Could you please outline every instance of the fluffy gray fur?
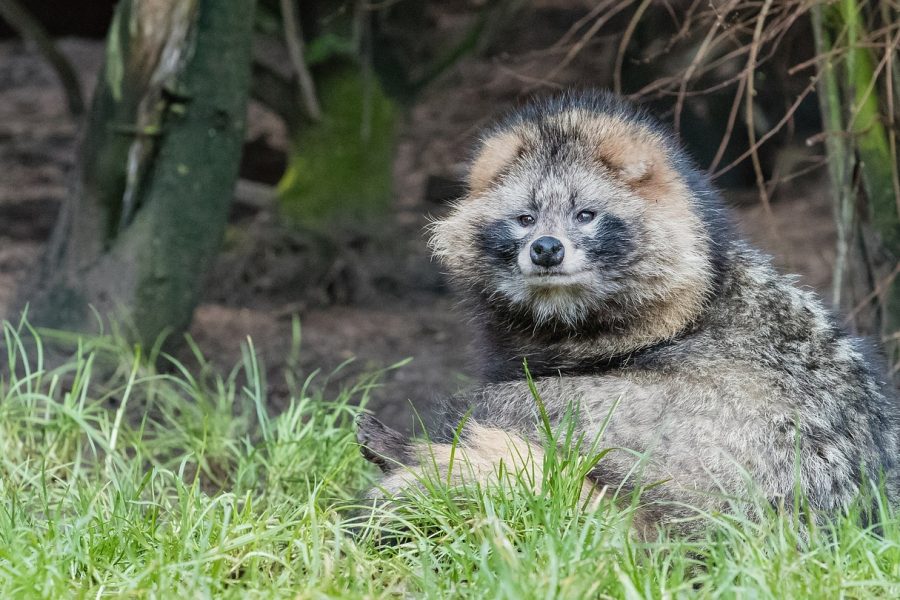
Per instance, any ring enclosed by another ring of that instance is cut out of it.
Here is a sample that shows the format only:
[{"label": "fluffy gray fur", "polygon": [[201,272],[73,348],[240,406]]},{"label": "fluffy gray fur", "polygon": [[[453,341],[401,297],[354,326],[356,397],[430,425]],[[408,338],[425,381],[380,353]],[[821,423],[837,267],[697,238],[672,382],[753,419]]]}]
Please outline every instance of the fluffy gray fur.
[{"label": "fluffy gray fur", "polygon": [[[727,510],[726,496],[745,496],[748,478],[772,505],[791,507],[798,487],[818,514],[847,508],[867,481],[884,483],[889,499],[900,500],[900,407],[881,369],[868,359],[864,342],[843,332],[817,297],[771,267],[769,258],[731,234],[721,200],[664,127],[638,109],[606,93],[588,93],[534,103],[487,130],[473,162],[472,190],[435,229],[434,249],[465,294],[485,344],[485,386],[459,397],[431,438],[445,444],[464,410],[471,410],[471,421],[462,432],[461,449],[482,463],[516,462],[497,440],[505,435],[536,448],[541,444],[536,403],[522,375],[521,362],[527,358],[552,421],[558,425],[569,405],[577,406],[577,432],[592,441],[609,418],[600,445],[635,450],[608,454],[588,475],[590,485],[628,491],[643,483],[665,481],[643,492],[641,512],[649,524],[668,523],[691,512],[683,506]],[[388,430],[369,417],[360,422],[360,442],[387,473],[378,493],[397,494],[413,482],[427,457],[443,456]],[[550,233],[566,241],[567,261],[555,270],[537,271],[521,257],[534,237]],[[476,476],[490,477],[483,467]]]}]

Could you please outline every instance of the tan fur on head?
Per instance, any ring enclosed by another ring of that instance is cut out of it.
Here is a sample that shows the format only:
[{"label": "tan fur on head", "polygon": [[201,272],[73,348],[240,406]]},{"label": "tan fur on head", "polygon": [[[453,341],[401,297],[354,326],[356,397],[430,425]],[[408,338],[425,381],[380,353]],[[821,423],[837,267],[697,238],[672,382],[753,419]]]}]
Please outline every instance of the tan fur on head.
[{"label": "tan fur on head", "polygon": [[672,168],[666,155],[666,142],[659,134],[642,124],[627,121],[612,115],[600,115],[579,111],[573,111],[557,116],[564,127],[581,131],[587,144],[593,149],[595,159],[615,177],[637,191],[647,199],[658,200],[665,196],[665,187],[678,179],[677,174]]},{"label": "tan fur on head", "polygon": [[484,191],[498,176],[504,170],[519,156],[524,148],[524,141],[520,133],[515,131],[508,131],[485,139],[477,156],[473,162],[469,174],[469,187],[471,193],[476,194]]},{"label": "tan fur on head", "polygon": [[[667,197],[671,186],[679,184],[679,176],[667,158],[666,141],[662,136],[645,125],[628,121],[613,115],[600,115],[576,110],[562,113],[548,119],[566,130],[576,130],[581,134],[582,142],[589,147],[594,159],[615,178],[633,189],[647,200],[660,201]],[[485,139],[470,169],[469,176],[470,197],[481,194],[507,169],[517,160],[529,152],[529,146],[540,143],[530,139],[537,135],[533,125],[522,124],[513,129],[495,134]]]}]

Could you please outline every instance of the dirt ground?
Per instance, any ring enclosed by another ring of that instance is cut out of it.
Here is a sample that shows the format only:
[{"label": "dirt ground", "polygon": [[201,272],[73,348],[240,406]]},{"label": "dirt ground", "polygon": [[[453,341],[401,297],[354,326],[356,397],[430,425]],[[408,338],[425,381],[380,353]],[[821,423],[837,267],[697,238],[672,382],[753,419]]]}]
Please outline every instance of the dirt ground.
[{"label": "dirt ground", "polygon": [[[241,344],[250,336],[269,370],[273,404],[285,396],[281,374],[291,346],[291,315],[298,314],[302,325],[301,376],[318,368],[327,373],[352,356],[357,360],[336,379],[336,386],[362,370],[381,368],[411,356],[413,362],[386,375],[383,386],[375,392],[372,408],[387,421],[404,429],[411,423],[412,405],[427,415],[431,399],[471,383],[472,360],[468,319],[459,310],[439,266],[429,259],[424,228],[430,215],[439,215],[447,207],[429,196],[436,178],[457,175],[476,126],[523,91],[523,62],[510,68],[509,62],[472,58],[462,62],[424,94],[404,119],[398,134],[394,172],[396,193],[392,212],[377,223],[347,223],[334,232],[326,265],[309,263],[321,255],[310,235],[281,225],[274,207],[235,210],[221,259],[214,270],[190,332],[211,360],[227,369],[239,360]],[[30,48],[18,41],[0,42],[0,236],[0,318],[14,318],[11,304],[17,285],[38,260],[66,191],[75,155],[78,126],[69,116],[54,76]],[[803,283],[826,293],[833,261],[834,233],[826,187],[814,177],[791,189],[783,189],[771,206],[771,216],[756,202],[755,190],[725,191],[736,207],[736,219],[747,236],[772,253],[781,267],[801,275]],[[88,96],[102,58],[101,43],[67,38],[60,45],[78,70]],[[257,105],[251,106],[248,139],[274,149],[284,148],[284,133],[278,121]],[[579,81],[579,73],[591,67],[577,62],[560,78]],[[547,44],[545,39],[531,39],[519,44]],[[524,53],[524,61],[539,60]]]}]

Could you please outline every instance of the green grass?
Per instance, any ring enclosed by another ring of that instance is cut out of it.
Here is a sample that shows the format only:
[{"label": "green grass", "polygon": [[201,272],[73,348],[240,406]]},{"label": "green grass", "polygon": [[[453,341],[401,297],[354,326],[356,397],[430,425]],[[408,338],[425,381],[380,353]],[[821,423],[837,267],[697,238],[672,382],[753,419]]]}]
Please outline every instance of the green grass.
[{"label": "green grass", "polygon": [[[586,459],[548,447],[543,493],[535,494],[516,484],[455,494],[429,482],[432,493],[415,495],[390,519],[361,510],[360,493],[374,479],[371,467],[359,456],[352,429],[355,401],[364,401],[378,376],[367,377],[335,398],[322,398],[315,378],[302,382],[287,377],[292,397],[283,413],[268,414],[264,371],[249,344],[242,364],[226,376],[219,375],[198,356],[200,366],[189,370],[171,360],[167,372],[156,372],[132,349],[109,338],[84,339],[63,366],[45,367],[39,339],[23,324],[3,323],[0,358],[0,504],[0,597],[316,598],[666,598],[689,597],[812,598],[900,597],[900,524],[895,514],[882,506],[881,532],[861,527],[853,514],[800,540],[791,519],[768,513],[762,524],[711,514],[708,538],[692,542],[662,535],[656,542],[640,543],[628,531],[629,512],[604,505],[592,511],[581,510],[577,495]],[[378,520],[386,527],[376,535],[372,522]]]}]

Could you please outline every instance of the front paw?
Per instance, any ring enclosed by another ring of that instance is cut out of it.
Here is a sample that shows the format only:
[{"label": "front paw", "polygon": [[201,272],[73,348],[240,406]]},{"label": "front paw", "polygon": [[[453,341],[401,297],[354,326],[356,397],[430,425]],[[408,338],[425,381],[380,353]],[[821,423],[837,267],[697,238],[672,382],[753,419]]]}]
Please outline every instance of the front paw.
[{"label": "front paw", "polygon": [[356,417],[357,439],[363,457],[379,467],[383,473],[389,473],[407,464],[412,455],[413,445],[405,435],[390,428],[370,414],[362,413]]}]

